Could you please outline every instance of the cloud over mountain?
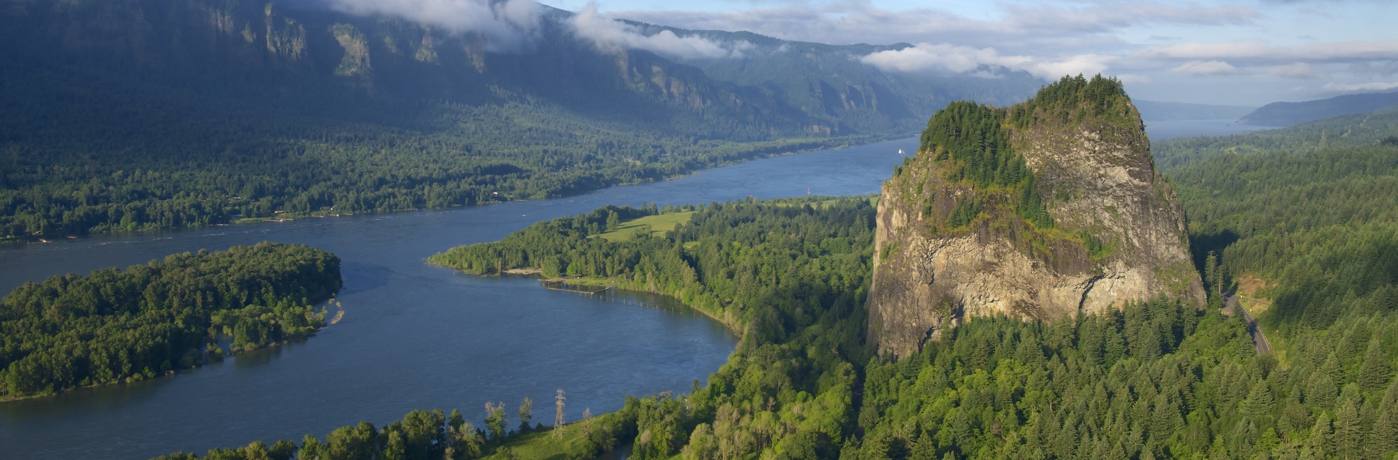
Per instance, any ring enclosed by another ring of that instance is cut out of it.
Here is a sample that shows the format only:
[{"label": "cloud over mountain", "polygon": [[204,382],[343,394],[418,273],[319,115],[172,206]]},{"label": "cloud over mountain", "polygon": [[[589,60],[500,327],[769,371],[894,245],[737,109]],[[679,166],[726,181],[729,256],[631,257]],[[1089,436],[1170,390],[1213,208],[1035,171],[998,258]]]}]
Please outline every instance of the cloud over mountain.
[{"label": "cloud over mountain", "polygon": [[651,35],[646,35],[637,27],[599,13],[597,4],[590,4],[567,21],[577,37],[590,41],[601,49],[612,51],[623,49],[641,49],[663,55],[685,59],[710,58],[722,58],[732,56],[737,51],[723,47],[718,43],[699,36],[680,36],[667,29]]},{"label": "cloud over mountain", "polygon": [[542,6],[532,0],[505,0],[501,1],[481,0],[323,0],[324,4],[334,10],[357,15],[383,14],[403,17],[407,19],[439,27],[450,33],[472,33],[482,35],[486,40],[487,50],[495,52],[518,52],[526,50],[529,43],[538,36],[541,18]]},{"label": "cloud over mountain", "polygon": [[977,48],[947,44],[924,44],[898,50],[887,50],[873,53],[859,58],[863,62],[886,70],[909,71],[941,71],[955,73],[971,72],[983,66],[995,66],[1025,71],[1039,78],[1053,79],[1069,74],[1094,74],[1104,71],[1112,57],[1100,55],[1080,55],[1057,59],[1047,59],[1017,55],[1001,55],[993,48]]}]

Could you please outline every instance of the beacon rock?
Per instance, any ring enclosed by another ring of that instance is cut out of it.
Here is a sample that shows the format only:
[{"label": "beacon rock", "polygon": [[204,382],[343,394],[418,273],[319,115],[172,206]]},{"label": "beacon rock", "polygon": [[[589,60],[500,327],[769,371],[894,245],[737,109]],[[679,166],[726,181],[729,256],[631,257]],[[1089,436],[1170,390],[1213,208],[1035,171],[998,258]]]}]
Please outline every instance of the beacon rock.
[{"label": "beacon rock", "polygon": [[[883,186],[879,202],[873,284],[868,303],[870,310],[869,340],[880,351],[902,357],[917,351],[927,338],[936,339],[944,329],[977,316],[1003,315],[1045,321],[1067,315],[1096,312],[1164,294],[1202,306],[1206,297],[1190,256],[1184,214],[1169,183],[1156,171],[1139,114],[1115,80],[1075,77],[1045,87],[1033,100],[1004,109],[965,104],[949,106],[945,111],[960,109],[960,113],[934,116],[917,155],[907,160]],[[996,164],[974,167],[973,163],[989,161],[981,153],[992,150],[997,135],[1003,141]],[[995,169],[1015,168],[1015,161],[1026,172],[996,176]],[[983,124],[965,113],[981,113]],[[1010,177],[997,183],[985,177]]]}]

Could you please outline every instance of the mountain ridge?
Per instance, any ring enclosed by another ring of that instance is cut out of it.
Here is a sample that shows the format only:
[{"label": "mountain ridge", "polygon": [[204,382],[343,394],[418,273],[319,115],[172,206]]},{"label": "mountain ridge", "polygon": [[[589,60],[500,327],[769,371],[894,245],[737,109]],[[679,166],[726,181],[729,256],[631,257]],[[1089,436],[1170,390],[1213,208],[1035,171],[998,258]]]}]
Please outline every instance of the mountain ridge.
[{"label": "mountain ridge", "polygon": [[[0,238],[38,238],[98,232],[211,225],[241,219],[451,207],[514,199],[553,197],[619,184],[659,180],[704,168],[770,155],[883,140],[914,134],[921,117],[970,90],[1014,100],[1006,85],[1028,95],[1030,80],[947,77],[919,85],[896,85],[902,77],[857,64],[837,53],[815,57],[821,62],[775,69],[803,75],[777,82],[745,84],[710,77],[704,68],[637,48],[604,48],[577,36],[560,11],[545,11],[529,54],[498,50],[481,34],[456,34],[398,17],[288,8],[260,2],[119,0],[110,2],[30,2],[0,11],[0,91],[0,147],[10,154],[0,156]],[[841,62],[859,75],[836,78],[815,72],[825,62]],[[968,91],[938,89],[937,81],[960,81]],[[899,108],[897,101],[922,101]]]},{"label": "mountain ridge", "polygon": [[1265,105],[1239,119],[1239,123],[1251,125],[1285,127],[1334,117],[1367,113],[1388,107],[1398,106],[1398,92],[1377,92],[1345,95],[1330,98],[1300,102],[1276,102]]}]

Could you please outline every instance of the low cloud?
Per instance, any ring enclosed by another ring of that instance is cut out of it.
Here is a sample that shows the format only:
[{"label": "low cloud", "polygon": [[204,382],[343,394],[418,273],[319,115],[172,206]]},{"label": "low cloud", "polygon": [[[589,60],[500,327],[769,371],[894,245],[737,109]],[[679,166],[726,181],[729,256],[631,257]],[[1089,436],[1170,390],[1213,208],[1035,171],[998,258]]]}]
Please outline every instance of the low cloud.
[{"label": "low cloud", "polygon": [[1269,73],[1285,78],[1300,79],[1314,79],[1320,77],[1311,65],[1304,63],[1295,63],[1288,65],[1276,66],[1269,68]]},{"label": "low cloud", "polygon": [[468,33],[478,34],[486,39],[486,50],[496,52],[516,52],[524,50],[538,37],[542,10],[539,4],[531,0],[506,0],[502,1],[482,0],[323,0],[331,9],[357,15],[381,14],[398,16],[442,29],[453,34]]},{"label": "low cloud", "polygon": [[1003,7],[1010,22],[1026,30],[1064,30],[1080,32],[1108,32],[1112,30],[1143,24],[1235,25],[1249,24],[1261,16],[1257,11],[1249,8],[1233,6],[1208,7],[1199,5],[1182,5],[1154,2],[1137,2],[1131,3],[1105,2],[1101,3],[1089,3],[1086,7],[1067,8],[1050,4],[1035,4],[1031,6],[1020,6],[1009,4]]},{"label": "low cloud", "polygon": [[1387,62],[1361,62],[1353,63],[1348,67],[1353,74],[1371,77],[1389,77],[1398,74],[1398,61],[1391,61]]},{"label": "low cloud", "polygon": [[1325,91],[1346,93],[1351,92],[1360,92],[1385,91],[1398,88],[1398,82],[1372,82],[1368,83],[1349,84],[1331,83],[1326,84],[1323,88]]},{"label": "low cloud", "polygon": [[702,11],[644,10],[616,12],[617,17],[700,30],[744,30],[784,39],[836,44],[867,43],[955,43],[968,46],[1014,49],[1016,53],[1033,49],[1060,49],[1064,46],[1120,44],[1112,34],[1119,30],[1145,24],[1221,26],[1252,23],[1262,15],[1254,9],[1232,6],[1177,5],[1165,2],[1089,2],[1069,3],[1075,6],[1000,4],[1001,18],[992,20],[970,17],[939,8],[913,8],[893,10],[876,7],[867,0],[804,0],[785,5],[760,7],[736,11]]},{"label": "low cloud", "polygon": [[1242,71],[1227,62],[1215,60],[1209,61],[1190,61],[1170,69],[1172,72],[1199,75],[1229,75],[1242,73]]},{"label": "low cloud", "polygon": [[996,66],[1025,71],[1039,78],[1054,80],[1066,75],[1085,74],[1091,75],[1104,71],[1113,57],[1093,54],[1078,55],[1056,60],[1014,55],[1002,55],[993,48],[978,48],[945,44],[923,44],[899,50],[888,50],[877,52],[861,57],[860,61],[885,70],[909,72],[936,71],[955,73],[967,73],[984,66]]},{"label": "low cloud", "polygon": [[717,42],[698,36],[680,36],[668,30],[646,36],[639,28],[600,14],[596,4],[592,3],[572,17],[569,22],[576,36],[590,41],[600,49],[613,52],[625,49],[640,49],[663,55],[685,59],[741,57],[744,51],[753,47],[752,43],[740,42],[727,48]]},{"label": "low cloud", "polygon": [[1398,40],[1333,42],[1284,47],[1272,46],[1257,40],[1247,41],[1212,43],[1189,43],[1153,48],[1137,53],[1137,57],[1149,59],[1216,60],[1245,61],[1256,64],[1290,64],[1298,62],[1345,62],[1398,60]]}]

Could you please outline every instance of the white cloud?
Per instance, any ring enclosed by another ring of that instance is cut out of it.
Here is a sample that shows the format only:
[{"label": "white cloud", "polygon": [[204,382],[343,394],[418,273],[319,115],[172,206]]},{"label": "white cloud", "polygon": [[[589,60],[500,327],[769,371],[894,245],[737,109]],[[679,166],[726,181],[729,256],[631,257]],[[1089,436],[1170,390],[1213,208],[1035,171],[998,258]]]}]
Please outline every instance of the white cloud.
[{"label": "white cloud", "polygon": [[1312,66],[1306,63],[1298,63],[1288,65],[1274,66],[1269,69],[1269,73],[1285,78],[1300,79],[1312,79],[1320,77]]},{"label": "white cloud", "polygon": [[342,12],[359,15],[381,14],[394,15],[437,27],[451,33],[477,33],[485,38],[488,51],[523,51],[539,34],[541,6],[532,0],[506,0],[502,1],[482,0],[325,0],[331,8]]},{"label": "white cloud", "polygon": [[1359,62],[1350,64],[1349,69],[1353,74],[1371,77],[1375,76],[1386,77],[1392,76],[1398,73],[1398,61],[1378,62],[1367,62]]},{"label": "white cloud", "polygon": [[836,44],[868,43],[885,44],[900,42],[925,43],[956,43],[962,45],[1013,50],[1017,53],[1031,49],[1061,49],[1065,46],[1121,44],[1112,32],[1139,25],[1154,24],[1211,26],[1249,24],[1262,16],[1254,9],[1232,6],[1203,6],[1191,3],[1180,5],[1164,2],[1068,2],[1068,6],[1036,4],[1028,7],[1005,2],[999,6],[1002,17],[994,20],[975,18],[938,8],[914,8],[891,10],[877,7],[867,0],[796,0],[784,5],[725,11],[678,11],[670,9],[615,12],[617,17],[692,29],[745,30],[784,39]]},{"label": "white cloud", "polygon": [[1104,72],[1108,67],[1107,63],[1117,59],[1113,56],[1097,54],[1083,54],[1072,56],[1063,60],[1055,60],[1036,61],[1021,68],[1040,78],[1055,80],[1066,75],[1075,75],[1079,74],[1092,75]]},{"label": "white cloud", "polygon": [[1196,60],[1187,62],[1171,69],[1172,72],[1199,75],[1224,75],[1241,73],[1241,70],[1226,62],[1217,60],[1205,61]]},{"label": "white cloud", "polygon": [[745,40],[741,40],[731,44],[731,57],[739,58],[744,57],[746,51],[750,51],[757,48],[757,46],[750,42]]},{"label": "white cloud", "polygon": [[664,55],[686,59],[707,58],[722,58],[742,55],[743,50],[752,48],[752,43],[741,42],[732,49],[725,48],[718,43],[699,36],[679,36],[668,29],[652,35],[645,35],[636,27],[600,14],[596,3],[592,3],[568,20],[576,36],[590,41],[602,50],[615,51],[623,49],[642,49]]},{"label": "white cloud", "polygon": [[983,65],[995,65],[1008,67],[1028,61],[1028,57],[1016,56],[999,56],[998,52],[992,48],[976,48],[946,44],[920,44],[914,47],[897,50],[888,50],[872,53],[859,59],[863,62],[882,69],[909,72],[936,70],[960,73],[972,71]]},{"label": "white cloud", "polygon": [[1058,60],[1042,59],[1028,56],[1002,55],[993,48],[977,48],[947,44],[924,44],[898,50],[888,50],[877,52],[861,57],[860,61],[882,69],[908,72],[929,71],[941,71],[955,73],[963,73],[973,71],[983,65],[1004,67],[1016,70],[1024,70],[1037,77],[1054,80],[1066,75],[1086,74],[1091,75],[1104,71],[1112,56],[1089,54],[1073,56]]},{"label": "white cloud", "polygon": [[1302,62],[1348,62],[1386,60],[1398,60],[1398,40],[1333,42],[1283,47],[1269,45],[1259,40],[1211,43],[1190,43],[1153,48],[1137,53],[1138,57],[1149,59],[1229,60],[1233,61],[1240,60],[1261,64],[1273,63],[1280,64]]},{"label": "white cloud", "polygon": [[1096,31],[1103,32],[1143,24],[1239,25],[1247,24],[1260,17],[1260,13],[1250,8],[1231,6],[1206,7],[1196,4],[1180,5],[1156,2],[1103,2],[1091,3],[1084,7],[1067,8],[1050,4],[1035,4],[1031,7],[1022,7],[1011,4],[1004,6],[1008,21],[1028,30],[1073,30],[1081,32]]},{"label": "white cloud", "polygon": [[1328,83],[1322,88],[1327,91],[1336,92],[1351,92],[1374,91],[1384,91],[1398,88],[1398,82],[1373,82],[1369,83],[1350,84],[1332,83]]}]

